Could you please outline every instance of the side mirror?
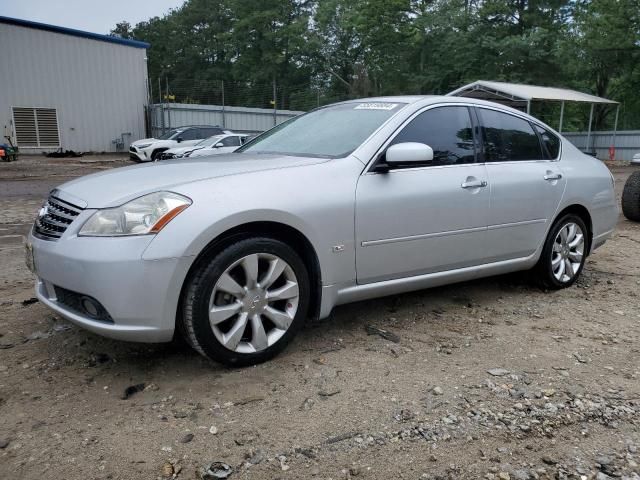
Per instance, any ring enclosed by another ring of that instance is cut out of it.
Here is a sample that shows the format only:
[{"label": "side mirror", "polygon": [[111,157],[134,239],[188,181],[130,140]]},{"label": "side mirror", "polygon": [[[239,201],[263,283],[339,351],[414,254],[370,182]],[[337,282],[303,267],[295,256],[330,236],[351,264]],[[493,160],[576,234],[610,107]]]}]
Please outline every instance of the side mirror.
[{"label": "side mirror", "polygon": [[179,143],[181,143],[183,140],[184,139],[180,136],[176,138],[176,141]]},{"label": "side mirror", "polygon": [[218,144],[217,142],[214,146],[214,148],[220,148],[224,146],[223,143],[219,142]]},{"label": "side mirror", "polygon": [[433,161],[434,157],[434,153],[432,148],[426,144],[414,142],[406,142],[393,145],[386,150],[385,157],[386,162],[389,167],[411,166]]}]

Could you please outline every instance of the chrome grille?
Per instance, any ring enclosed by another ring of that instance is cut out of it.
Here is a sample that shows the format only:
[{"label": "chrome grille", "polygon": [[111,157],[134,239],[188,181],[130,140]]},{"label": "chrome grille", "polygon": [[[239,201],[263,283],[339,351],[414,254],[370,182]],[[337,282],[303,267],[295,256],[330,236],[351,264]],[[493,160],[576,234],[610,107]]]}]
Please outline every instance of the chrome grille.
[{"label": "chrome grille", "polygon": [[55,240],[61,237],[68,227],[83,209],[51,195],[40,211],[38,217],[35,222],[34,234],[38,237],[47,240]]}]

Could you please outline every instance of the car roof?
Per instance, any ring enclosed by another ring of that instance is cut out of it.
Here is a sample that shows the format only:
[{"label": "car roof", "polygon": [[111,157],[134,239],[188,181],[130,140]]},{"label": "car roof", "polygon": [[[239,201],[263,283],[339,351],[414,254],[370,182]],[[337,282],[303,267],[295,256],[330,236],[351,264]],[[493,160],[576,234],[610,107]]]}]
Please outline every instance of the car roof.
[{"label": "car roof", "polygon": [[182,130],[190,128],[216,128],[223,129],[223,127],[219,125],[188,125],[186,126],[181,126],[175,127],[172,129],[178,130]]},{"label": "car roof", "polygon": [[463,103],[492,106],[498,106],[510,110],[514,110],[523,113],[501,103],[468,97],[463,97],[444,95],[403,95],[401,96],[390,96],[370,97],[347,100],[339,103],[353,103],[376,102],[395,102],[409,104],[424,102],[425,104],[445,102],[452,103]]},{"label": "car roof", "polygon": [[404,96],[386,96],[355,99],[339,102],[341,104],[353,103],[380,102],[393,102],[409,104],[419,104],[419,108],[432,104],[441,103],[457,103],[491,107],[500,109],[504,111],[528,118],[552,130],[552,128],[540,120],[522,111],[500,103],[491,101],[467,97],[463,97],[446,95],[406,95]]},{"label": "car roof", "polygon": [[347,100],[339,103],[344,103],[342,104],[351,103],[376,102],[391,102],[406,103],[408,104],[418,102],[418,101],[433,97],[434,96],[428,95],[405,95],[403,96],[390,96],[370,97]]}]

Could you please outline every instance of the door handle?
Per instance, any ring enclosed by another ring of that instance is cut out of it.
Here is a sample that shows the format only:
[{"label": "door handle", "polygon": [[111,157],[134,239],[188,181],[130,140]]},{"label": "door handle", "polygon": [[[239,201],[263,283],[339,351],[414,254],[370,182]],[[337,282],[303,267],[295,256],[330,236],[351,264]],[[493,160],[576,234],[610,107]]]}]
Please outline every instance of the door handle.
[{"label": "door handle", "polygon": [[488,185],[486,181],[474,180],[476,181],[466,181],[461,184],[461,188],[465,189],[478,188],[483,188],[487,186]]},{"label": "door handle", "polygon": [[544,180],[548,181],[552,181],[561,179],[562,178],[562,174],[560,173],[554,173],[556,174],[551,173],[549,174],[544,175]]}]

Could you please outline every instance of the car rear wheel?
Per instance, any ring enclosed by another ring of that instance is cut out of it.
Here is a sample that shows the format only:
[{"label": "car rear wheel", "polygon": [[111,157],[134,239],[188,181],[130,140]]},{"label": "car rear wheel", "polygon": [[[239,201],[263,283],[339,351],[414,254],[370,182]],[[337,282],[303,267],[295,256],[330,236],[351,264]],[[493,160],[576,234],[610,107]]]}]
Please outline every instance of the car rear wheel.
[{"label": "car rear wheel", "polygon": [[537,279],[542,287],[549,289],[560,289],[569,287],[577,280],[584,266],[588,249],[588,231],[584,222],[580,217],[574,214],[568,214],[556,221],[549,233],[546,240],[539,260],[534,270]]},{"label": "car rear wheel", "polygon": [[623,189],[622,200],[622,210],[625,217],[630,220],[640,222],[640,171],[636,171],[628,178]]},{"label": "car rear wheel", "polygon": [[203,261],[193,274],[187,286],[183,304],[183,320],[182,329],[188,342],[199,352],[210,359],[232,366],[248,366],[268,360],[281,351],[295,335],[306,319],[310,293],[308,274],[303,262],[294,250],[282,242],[269,238],[251,238],[240,241]]}]

